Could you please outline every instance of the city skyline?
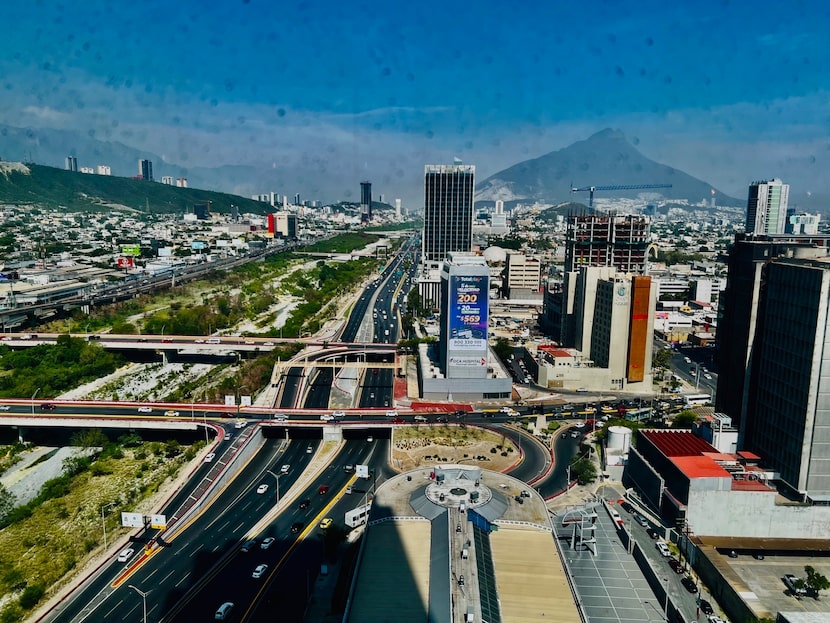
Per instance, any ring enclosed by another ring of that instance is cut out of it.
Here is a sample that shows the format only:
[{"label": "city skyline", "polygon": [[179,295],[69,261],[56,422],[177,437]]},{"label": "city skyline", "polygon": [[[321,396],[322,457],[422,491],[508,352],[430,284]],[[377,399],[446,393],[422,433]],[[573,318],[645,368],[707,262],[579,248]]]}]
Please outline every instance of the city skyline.
[{"label": "city skyline", "polygon": [[[778,177],[792,185],[791,201],[806,210],[823,208],[810,195],[830,197],[830,183],[820,174],[830,162],[825,118],[830,78],[824,70],[830,54],[824,35],[830,22],[830,11],[819,2],[797,2],[783,10],[770,2],[754,3],[751,11],[737,5],[669,6],[648,1],[627,8],[591,2],[577,6],[513,6],[491,1],[464,15],[465,21],[439,20],[430,4],[354,8],[331,2],[273,7],[257,1],[214,5],[145,3],[140,11],[115,13],[109,4],[94,1],[70,8],[12,3],[0,31],[9,51],[0,62],[4,80],[4,105],[0,123],[15,127],[65,129],[159,154],[158,171],[167,163],[188,167],[242,164],[324,176],[335,172],[354,181],[339,198],[358,197],[360,180],[371,179],[379,195],[404,197],[404,205],[417,206],[423,165],[430,162],[452,163],[455,157],[477,166],[479,181],[518,162],[554,151],[606,127],[619,127],[646,156],[684,170],[740,198],[753,179]],[[283,191],[308,193],[306,179]],[[145,38],[147,16],[152,16],[152,44]]]}]

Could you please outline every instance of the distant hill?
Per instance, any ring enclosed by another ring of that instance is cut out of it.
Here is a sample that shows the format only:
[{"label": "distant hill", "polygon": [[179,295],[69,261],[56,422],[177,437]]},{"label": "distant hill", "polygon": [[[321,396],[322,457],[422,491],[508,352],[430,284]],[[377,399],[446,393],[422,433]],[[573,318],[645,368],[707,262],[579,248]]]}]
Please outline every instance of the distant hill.
[{"label": "distant hill", "polygon": [[[635,198],[643,192],[655,192],[668,199],[683,199],[695,203],[711,197],[713,186],[670,166],[655,162],[642,155],[618,130],[606,129],[584,140],[534,159],[523,161],[485,179],[477,185],[476,201],[502,200],[506,203],[535,201],[556,204],[572,200],[571,187],[652,184],[672,184],[672,188],[649,191],[643,190],[596,192],[595,198]],[[739,206],[746,203],[715,190],[716,204]],[[587,203],[587,193],[581,193],[579,197]]]},{"label": "distant hill", "polygon": [[71,210],[99,209],[103,205],[117,205],[143,212],[162,213],[191,213],[194,204],[211,201],[211,212],[230,213],[230,205],[237,205],[241,212],[263,214],[273,209],[267,204],[235,195],[191,188],[180,188],[169,185],[129,178],[79,173],[41,165],[0,162],[0,203],[13,204],[30,204],[47,207],[63,206]]}]

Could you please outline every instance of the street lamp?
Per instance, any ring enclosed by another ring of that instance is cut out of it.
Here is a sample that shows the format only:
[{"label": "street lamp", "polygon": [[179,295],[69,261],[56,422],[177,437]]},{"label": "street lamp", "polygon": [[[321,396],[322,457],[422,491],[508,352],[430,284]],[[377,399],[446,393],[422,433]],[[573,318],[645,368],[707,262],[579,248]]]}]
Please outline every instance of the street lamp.
[{"label": "street lamp", "polygon": [[143,603],[143,623],[147,623],[147,610],[146,599],[149,591],[146,592],[142,591],[132,584],[127,586],[132,589],[142,597]]},{"label": "street lamp", "polygon": [[279,502],[280,494],[279,486],[280,476],[269,470],[266,470],[269,474],[275,477],[276,483],[276,499],[275,504],[276,506]]},{"label": "street lamp", "polygon": [[40,390],[42,388],[38,387],[33,394],[31,398],[31,404],[32,416],[34,417],[35,414],[34,409],[34,401],[36,396]]},{"label": "street lamp", "polygon": [[104,543],[105,551],[108,545],[107,542],[107,536],[105,522],[105,510],[110,507],[116,505],[116,502],[111,502],[101,507],[101,514]]}]

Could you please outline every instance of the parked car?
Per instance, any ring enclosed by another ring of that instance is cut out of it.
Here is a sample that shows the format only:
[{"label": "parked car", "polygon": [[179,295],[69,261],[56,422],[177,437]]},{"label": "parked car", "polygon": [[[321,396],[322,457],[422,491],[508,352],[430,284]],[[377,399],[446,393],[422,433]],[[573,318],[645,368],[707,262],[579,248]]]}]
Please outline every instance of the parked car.
[{"label": "parked car", "polygon": [[782,579],[792,595],[798,597],[806,595],[807,592],[805,588],[801,587],[798,587],[796,583],[799,581],[799,578],[791,574],[786,574]]},{"label": "parked car", "polygon": [[686,576],[681,579],[681,583],[688,592],[692,594],[697,594],[698,590],[696,583],[690,577]]},{"label": "parked car", "polygon": [[683,565],[675,558],[671,558],[667,561],[669,565],[675,573],[680,574],[684,573]]},{"label": "parked car", "polygon": [[699,603],[700,610],[704,615],[708,615],[713,614],[714,611],[710,602],[706,600],[701,599]]}]

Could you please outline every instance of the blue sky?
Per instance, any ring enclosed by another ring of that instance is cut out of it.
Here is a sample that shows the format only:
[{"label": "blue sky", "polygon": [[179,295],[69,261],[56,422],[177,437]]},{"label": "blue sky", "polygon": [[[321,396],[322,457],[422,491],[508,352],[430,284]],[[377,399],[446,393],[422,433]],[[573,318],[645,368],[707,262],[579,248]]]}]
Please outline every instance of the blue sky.
[{"label": "blue sky", "polygon": [[376,191],[417,201],[416,188],[426,162],[449,162],[456,156],[476,165],[479,179],[522,160],[556,150],[606,127],[620,128],[648,157],[681,168],[739,197],[753,178],[780,177],[791,183],[791,198],[830,194],[830,42],[830,7],[819,1],[650,2],[421,2],[417,3],[247,0],[207,2],[64,2],[8,0],[0,27],[0,124],[71,129],[159,153],[167,161],[186,166],[239,163],[291,167],[307,161],[373,180]]}]

